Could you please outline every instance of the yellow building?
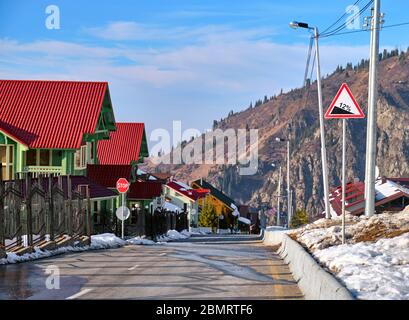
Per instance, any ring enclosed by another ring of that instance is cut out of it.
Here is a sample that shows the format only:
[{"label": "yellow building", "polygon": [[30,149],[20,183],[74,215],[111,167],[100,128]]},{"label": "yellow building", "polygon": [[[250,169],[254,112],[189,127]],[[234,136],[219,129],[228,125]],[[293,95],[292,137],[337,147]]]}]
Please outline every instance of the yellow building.
[{"label": "yellow building", "polygon": [[230,215],[237,217],[239,214],[237,207],[232,199],[203,179],[198,179],[191,184],[193,189],[209,189],[210,193],[204,198],[199,200],[199,206],[203,206],[206,201],[206,203],[210,202],[215,208],[217,214],[219,215],[223,214],[226,217]]}]

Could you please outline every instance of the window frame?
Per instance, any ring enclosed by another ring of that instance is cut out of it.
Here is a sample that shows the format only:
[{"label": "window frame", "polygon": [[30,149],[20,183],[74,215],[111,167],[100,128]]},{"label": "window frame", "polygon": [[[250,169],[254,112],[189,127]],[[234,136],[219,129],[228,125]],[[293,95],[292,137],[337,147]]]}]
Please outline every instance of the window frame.
[{"label": "window frame", "polygon": [[0,147],[5,147],[6,155],[5,162],[2,161],[1,163],[5,168],[5,177],[3,174],[3,180],[12,180],[15,172],[14,164],[13,160],[15,156],[14,151],[14,145],[12,144],[0,144]]}]

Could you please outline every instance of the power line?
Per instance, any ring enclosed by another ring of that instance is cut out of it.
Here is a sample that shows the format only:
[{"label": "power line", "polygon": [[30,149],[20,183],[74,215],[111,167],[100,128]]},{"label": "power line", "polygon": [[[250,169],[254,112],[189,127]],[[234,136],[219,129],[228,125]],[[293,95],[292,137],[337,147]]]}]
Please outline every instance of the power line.
[{"label": "power line", "polygon": [[304,76],[304,80],[303,84],[305,87],[307,79],[308,75],[310,61],[312,48],[314,39],[311,35],[309,45],[307,58],[305,72]]},{"label": "power line", "polygon": [[[328,27],[321,33],[326,33],[327,31],[330,32],[332,32],[328,30],[330,29],[334,26],[340,21],[347,15],[347,12],[345,12],[341,17]],[[361,1],[363,0],[358,0],[352,5],[354,6],[358,5],[360,1]]]},{"label": "power line", "polygon": [[331,31],[325,33],[321,33],[323,36],[336,34],[345,29],[348,25],[349,24],[356,19],[360,19],[358,18],[369,8],[373,1],[374,0],[370,0],[361,10],[351,17],[341,25],[335,29]]},{"label": "power line", "polygon": [[[310,88],[312,80],[313,73],[316,59],[316,52],[314,48],[314,53],[313,57],[311,70],[310,73],[309,78],[306,77],[308,77],[308,73],[309,61],[308,62],[306,70],[306,76],[304,82],[305,87],[306,91],[306,95],[304,101],[303,106],[306,107],[308,102],[310,92]],[[309,86],[307,86],[307,79],[311,79],[310,80]],[[311,39],[314,39],[312,36]]]},{"label": "power line", "polygon": [[[349,34],[355,33],[366,32],[370,31],[374,28],[370,28],[366,29],[363,29],[355,30],[344,32],[337,33],[335,34],[321,35],[318,37],[323,38],[334,36]],[[409,22],[404,22],[402,23],[398,23],[396,24],[383,26],[378,29],[384,29],[396,27],[402,26],[409,25]]]}]

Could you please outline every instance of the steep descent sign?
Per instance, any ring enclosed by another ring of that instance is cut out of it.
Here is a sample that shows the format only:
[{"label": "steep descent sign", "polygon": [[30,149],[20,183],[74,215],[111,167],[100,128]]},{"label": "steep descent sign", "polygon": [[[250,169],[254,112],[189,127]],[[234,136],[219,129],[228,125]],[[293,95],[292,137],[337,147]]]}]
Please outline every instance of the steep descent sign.
[{"label": "steep descent sign", "polygon": [[360,118],[364,118],[365,116],[362,110],[357,103],[346,83],[343,83],[325,115],[325,118],[328,119],[334,118],[341,119]]}]

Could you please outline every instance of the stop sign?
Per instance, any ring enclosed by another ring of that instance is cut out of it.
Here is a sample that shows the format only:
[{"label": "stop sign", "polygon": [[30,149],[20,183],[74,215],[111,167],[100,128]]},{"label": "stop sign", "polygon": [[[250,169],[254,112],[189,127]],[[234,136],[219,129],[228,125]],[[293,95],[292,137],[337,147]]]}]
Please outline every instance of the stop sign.
[{"label": "stop sign", "polygon": [[125,178],[121,178],[117,181],[116,186],[116,187],[119,193],[126,193],[128,191],[129,187],[129,183]]}]

